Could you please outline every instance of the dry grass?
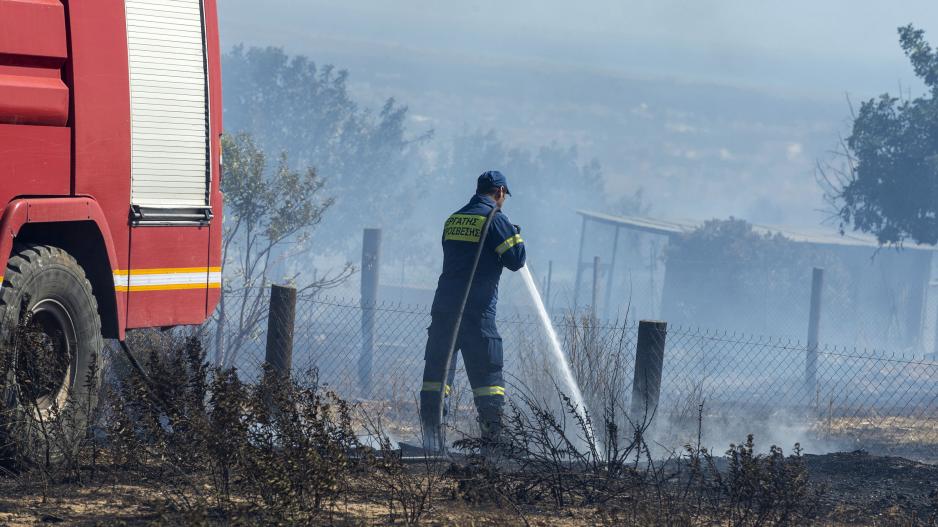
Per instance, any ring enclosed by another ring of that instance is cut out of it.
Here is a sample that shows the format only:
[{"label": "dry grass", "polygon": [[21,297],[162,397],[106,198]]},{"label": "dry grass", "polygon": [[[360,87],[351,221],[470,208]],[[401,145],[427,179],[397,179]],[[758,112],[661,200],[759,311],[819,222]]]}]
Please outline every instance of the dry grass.
[{"label": "dry grass", "polygon": [[839,417],[823,420],[815,425],[817,432],[826,434],[830,437],[860,437],[883,444],[906,445],[929,445],[935,447],[934,441],[938,434],[938,418],[930,418],[899,416],[865,416],[863,417]]}]

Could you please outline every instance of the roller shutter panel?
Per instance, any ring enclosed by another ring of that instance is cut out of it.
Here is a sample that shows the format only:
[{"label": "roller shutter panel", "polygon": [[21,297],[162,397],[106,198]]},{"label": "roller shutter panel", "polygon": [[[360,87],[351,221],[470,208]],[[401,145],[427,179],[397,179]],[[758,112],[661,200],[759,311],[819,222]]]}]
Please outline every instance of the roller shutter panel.
[{"label": "roller shutter panel", "polygon": [[203,10],[200,0],[125,0],[131,102],[132,204],[140,207],[161,208],[207,207],[210,176],[208,161],[209,143],[207,85]]}]

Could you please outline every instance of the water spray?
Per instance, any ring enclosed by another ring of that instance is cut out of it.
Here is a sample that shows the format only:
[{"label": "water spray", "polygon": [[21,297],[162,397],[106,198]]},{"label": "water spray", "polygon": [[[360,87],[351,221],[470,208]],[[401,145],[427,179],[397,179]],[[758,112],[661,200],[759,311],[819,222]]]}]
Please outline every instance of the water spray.
[{"label": "water spray", "polygon": [[549,346],[554,359],[554,366],[560,375],[561,381],[575,407],[577,414],[582,420],[589,445],[595,445],[593,430],[587,417],[587,408],[579,386],[574,377],[567,358],[562,349],[559,339],[534,280],[527,266],[523,266],[519,271],[537,311],[539,319],[548,336]]}]

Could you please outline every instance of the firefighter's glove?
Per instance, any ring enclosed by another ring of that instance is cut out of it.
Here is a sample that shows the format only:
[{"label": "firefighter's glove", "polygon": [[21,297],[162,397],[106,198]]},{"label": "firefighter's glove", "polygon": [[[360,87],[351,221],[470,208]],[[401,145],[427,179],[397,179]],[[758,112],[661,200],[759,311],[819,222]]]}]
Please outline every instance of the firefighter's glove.
[{"label": "firefighter's glove", "polygon": [[513,226],[516,232],[516,234],[520,234],[521,232],[521,228],[519,225],[515,224],[513,224]]}]

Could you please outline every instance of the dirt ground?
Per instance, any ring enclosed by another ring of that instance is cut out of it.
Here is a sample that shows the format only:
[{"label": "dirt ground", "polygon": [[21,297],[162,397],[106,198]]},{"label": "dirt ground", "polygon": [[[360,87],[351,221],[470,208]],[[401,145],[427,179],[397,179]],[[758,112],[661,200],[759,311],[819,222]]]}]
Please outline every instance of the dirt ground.
[{"label": "dirt ground", "polygon": [[[862,451],[805,456],[811,482],[823,487],[821,516],[816,525],[878,525],[882,526],[938,525],[938,465],[923,464],[896,457],[872,456]],[[44,489],[41,483],[9,478],[0,479],[0,526],[54,525],[128,525],[179,524],[180,516],[171,510],[158,482],[117,480],[126,479],[112,473],[93,482],[62,484]],[[453,526],[524,525],[542,526],[555,525],[563,526],[596,525],[600,522],[594,511],[586,510],[551,513],[525,511],[524,519],[512,507],[472,506],[459,499],[443,496],[434,505],[432,513],[422,523],[428,525]],[[322,519],[323,524],[348,525],[386,525],[394,522],[388,515],[386,505],[362,492],[357,492],[337,505],[332,514]]]},{"label": "dirt ground", "polygon": [[[191,522],[183,516],[167,507],[166,497],[153,482],[112,485],[62,485],[49,489],[47,497],[43,500],[41,488],[7,480],[0,483],[0,527],[21,527],[41,525],[113,526],[178,525]],[[509,508],[473,507],[459,500],[448,500],[436,506],[431,515],[420,524],[443,526],[482,526],[524,525],[521,516]],[[321,525],[362,526],[404,524],[389,517],[386,506],[373,500],[351,498],[337,504],[330,514],[322,516]],[[552,514],[527,512],[524,517],[529,525],[538,527],[553,526],[569,527],[595,524],[589,511],[579,518],[575,513]],[[253,521],[246,519],[235,525],[254,525]]]}]

